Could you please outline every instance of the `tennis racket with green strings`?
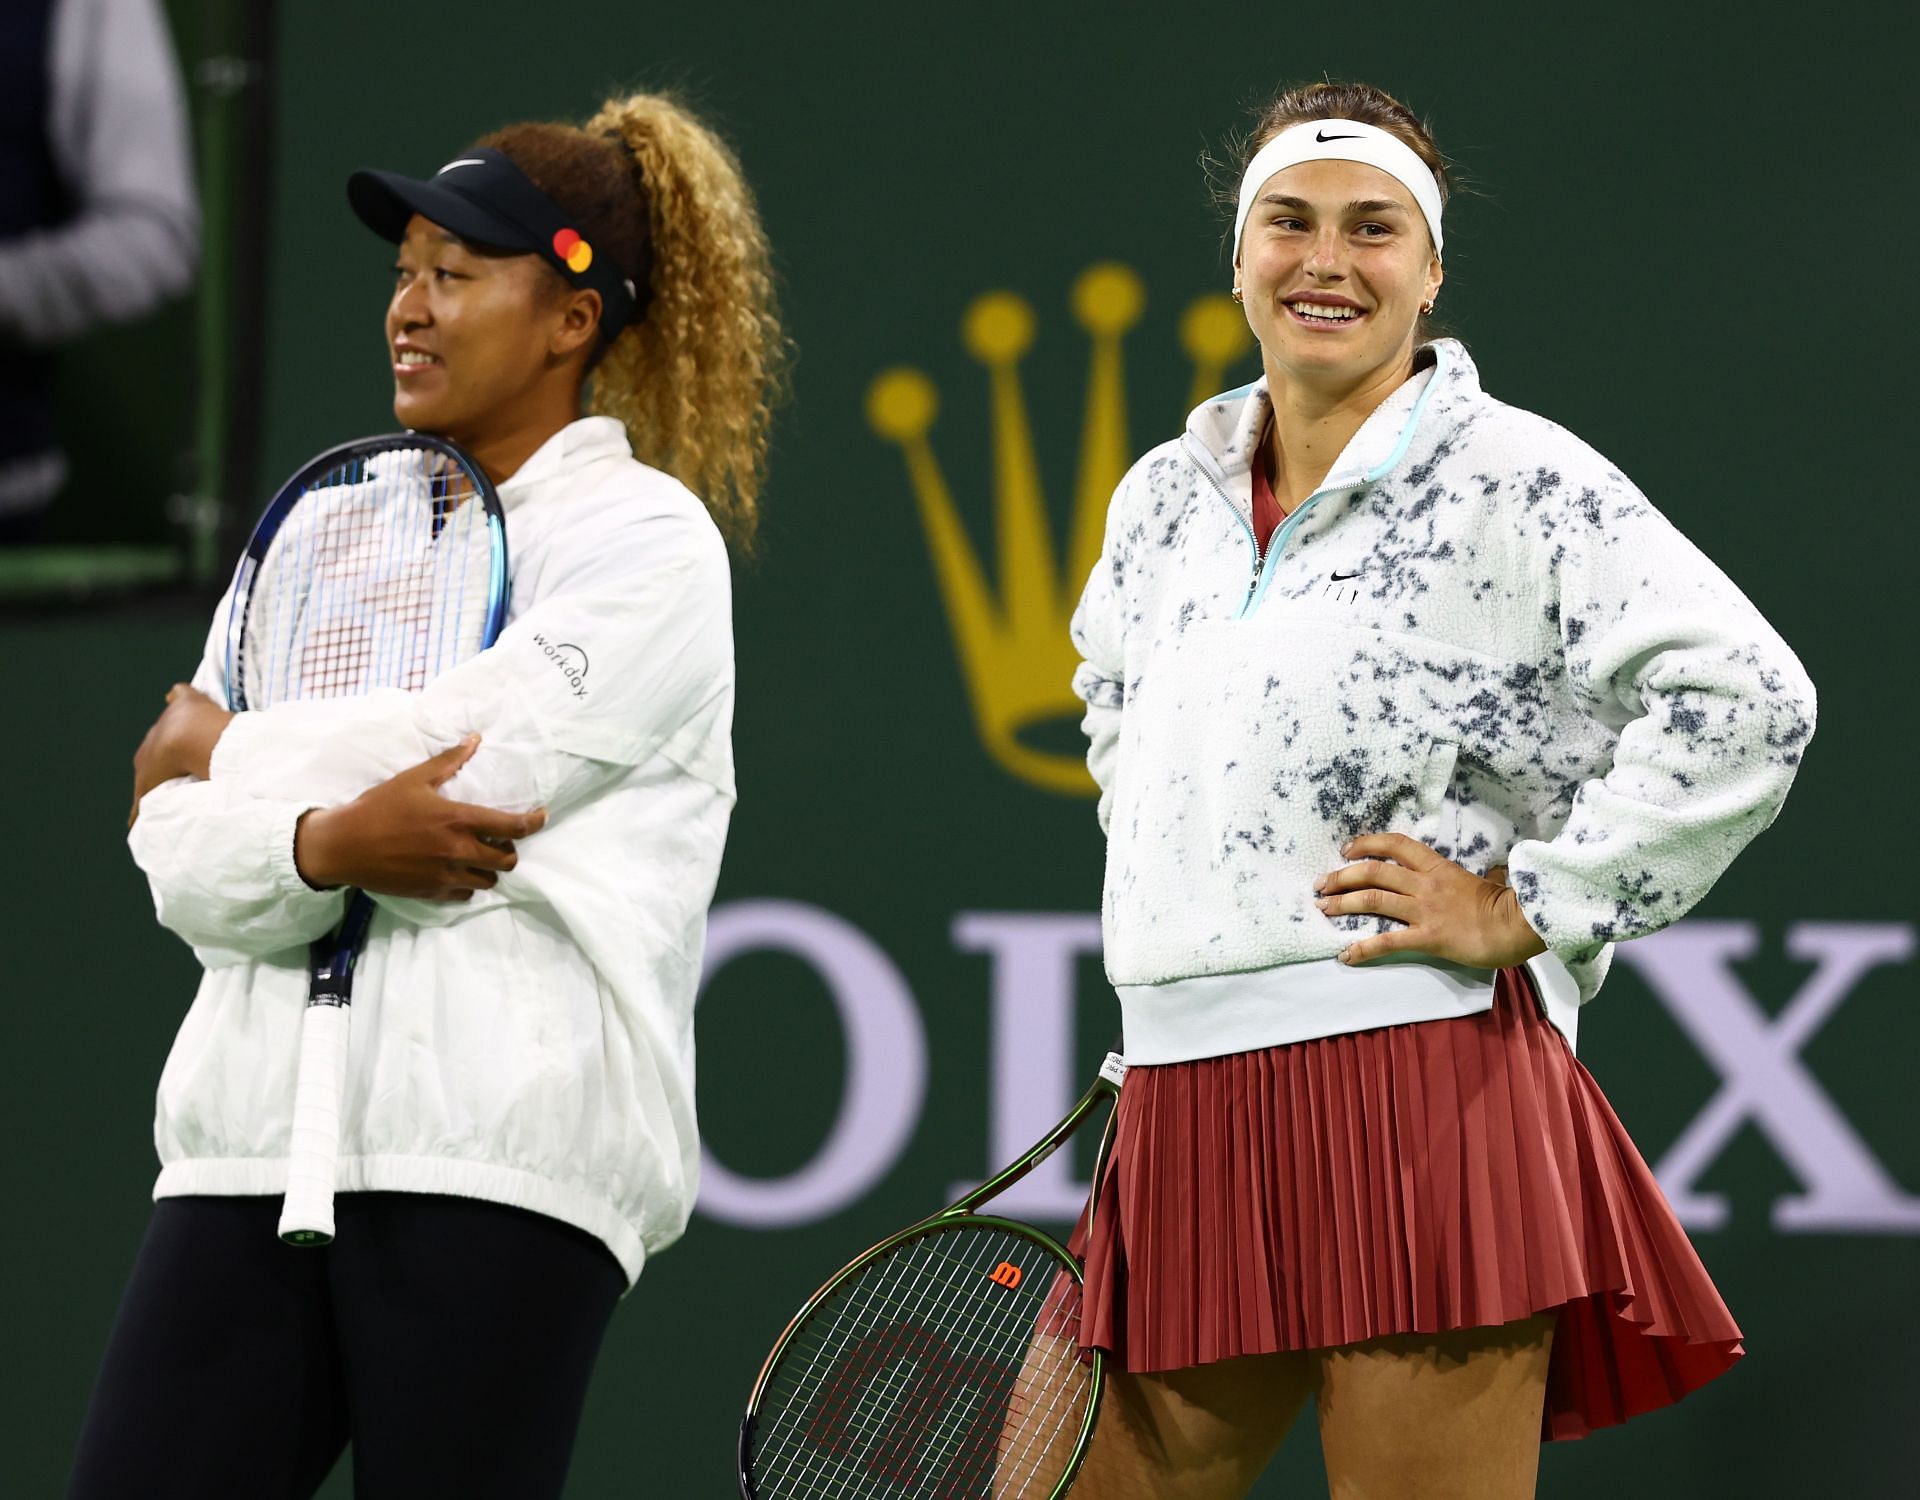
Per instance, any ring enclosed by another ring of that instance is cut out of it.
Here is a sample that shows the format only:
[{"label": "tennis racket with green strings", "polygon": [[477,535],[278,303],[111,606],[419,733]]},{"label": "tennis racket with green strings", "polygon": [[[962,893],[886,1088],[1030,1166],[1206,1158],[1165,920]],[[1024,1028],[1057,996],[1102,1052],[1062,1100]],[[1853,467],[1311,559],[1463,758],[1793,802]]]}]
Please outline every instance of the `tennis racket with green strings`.
[{"label": "tennis racket with green strings", "polygon": [[[1037,1228],[981,1210],[1070,1139],[1101,1106],[1116,1101],[1125,1064],[1110,1053],[1094,1082],[1068,1115],[1016,1162],[950,1206],[880,1241],[847,1264],[809,1298],[776,1341],[753,1388],[739,1436],[739,1485],[743,1500],[1054,1500],[1068,1492],[1091,1438],[1103,1383],[1102,1353],[1079,1351],[1082,1268],[1062,1244]],[[1109,1108],[1092,1180],[1097,1184],[1113,1140],[1113,1110]]]}]

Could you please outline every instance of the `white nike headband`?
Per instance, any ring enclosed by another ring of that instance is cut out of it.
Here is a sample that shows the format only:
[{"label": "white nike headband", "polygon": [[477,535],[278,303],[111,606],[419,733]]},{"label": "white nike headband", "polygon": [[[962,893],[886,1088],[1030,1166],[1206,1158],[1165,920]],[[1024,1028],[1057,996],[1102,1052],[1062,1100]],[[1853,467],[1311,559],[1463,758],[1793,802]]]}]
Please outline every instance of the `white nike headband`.
[{"label": "white nike headband", "polygon": [[1234,257],[1237,264],[1246,219],[1263,185],[1278,172],[1302,162],[1317,160],[1348,160],[1372,166],[1395,178],[1412,194],[1428,225],[1437,257],[1442,248],[1442,204],[1435,175],[1408,145],[1391,133],[1371,125],[1351,120],[1329,119],[1304,122],[1287,128],[1261,148],[1249,162],[1240,187],[1234,235]]}]

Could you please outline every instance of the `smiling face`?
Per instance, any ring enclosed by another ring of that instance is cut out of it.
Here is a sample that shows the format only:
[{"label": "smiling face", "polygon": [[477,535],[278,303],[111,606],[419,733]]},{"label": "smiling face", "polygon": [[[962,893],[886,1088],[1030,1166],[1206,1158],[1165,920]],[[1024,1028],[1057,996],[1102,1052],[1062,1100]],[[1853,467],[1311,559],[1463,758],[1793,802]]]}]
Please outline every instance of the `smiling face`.
[{"label": "smiling face", "polygon": [[581,366],[597,327],[598,293],[572,291],[544,264],[531,254],[500,254],[472,247],[420,215],[412,217],[399,247],[385,330],[394,381],[394,414],[403,425],[476,446],[527,425],[534,412],[545,413],[570,382],[576,407]]},{"label": "smiling face", "polygon": [[1270,385],[1292,380],[1335,394],[1356,389],[1411,360],[1422,304],[1436,296],[1443,276],[1425,222],[1409,191],[1390,174],[1362,163],[1318,159],[1288,167],[1263,183],[1245,223],[1236,272],[1248,322],[1259,342]]}]

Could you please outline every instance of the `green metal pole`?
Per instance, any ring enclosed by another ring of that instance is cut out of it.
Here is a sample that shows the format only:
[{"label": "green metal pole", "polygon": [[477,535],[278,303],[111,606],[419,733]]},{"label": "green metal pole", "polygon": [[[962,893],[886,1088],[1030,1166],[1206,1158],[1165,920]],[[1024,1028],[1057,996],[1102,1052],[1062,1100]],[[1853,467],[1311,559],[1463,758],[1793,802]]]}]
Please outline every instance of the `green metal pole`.
[{"label": "green metal pole", "polygon": [[248,0],[207,0],[207,50],[194,72],[201,95],[198,147],[202,226],[202,249],[197,322],[199,386],[195,449],[196,488],[186,519],[189,536],[189,578],[196,587],[210,586],[220,568],[219,544],[223,517],[231,498],[225,494],[228,442],[231,429],[233,247],[236,216],[234,159],[241,94],[256,78],[258,65],[242,53],[237,8]]}]

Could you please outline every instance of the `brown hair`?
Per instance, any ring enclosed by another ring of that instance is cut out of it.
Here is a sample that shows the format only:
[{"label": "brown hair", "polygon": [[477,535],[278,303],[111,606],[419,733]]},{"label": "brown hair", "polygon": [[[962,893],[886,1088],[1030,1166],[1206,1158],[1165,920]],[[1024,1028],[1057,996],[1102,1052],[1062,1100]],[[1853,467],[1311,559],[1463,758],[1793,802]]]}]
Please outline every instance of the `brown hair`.
[{"label": "brown hair", "polygon": [[676,100],[660,94],[610,98],[583,127],[552,123],[516,124],[490,134],[477,143],[503,152],[580,226],[585,239],[611,256],[642,290],[634,319],[592,356],[591,410],[623,421],[638,458],[675,476],[701,497],[728,540],[750,553],[759,520],[773,405],[784,393],[789,350],[777,309],[770,251],[754,199],[734,154],[714,132]]},{"label": "brown hair", "polygon": [[1433,140],[1430,128],[1403,102],[1383,90],[1364,83],[1323,81],[1289,88],[1257,109],[1255,127],[1240,143],[1238,166],[1242,174],[1254,155],[1281,132],[1297,124],[1323,119],[1349,119],[1389,132],[1409,147],[1434,174],[1443,206],[1450,193],[1449,165]]}]

